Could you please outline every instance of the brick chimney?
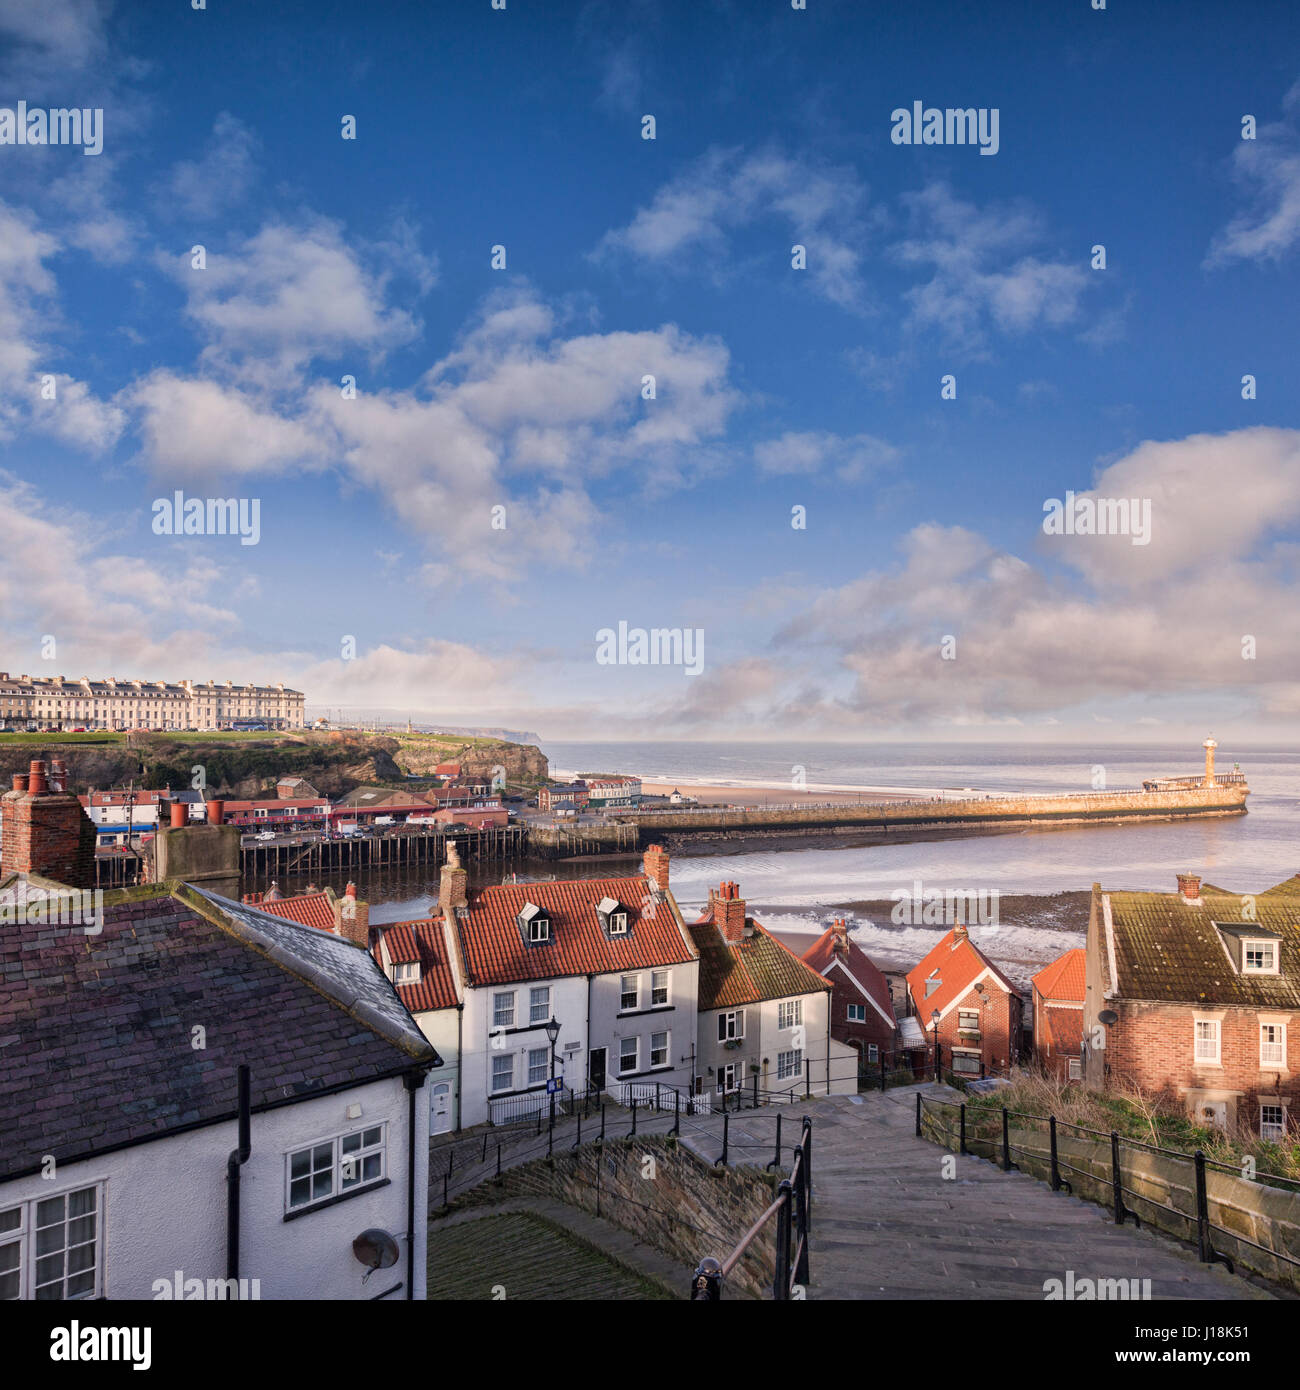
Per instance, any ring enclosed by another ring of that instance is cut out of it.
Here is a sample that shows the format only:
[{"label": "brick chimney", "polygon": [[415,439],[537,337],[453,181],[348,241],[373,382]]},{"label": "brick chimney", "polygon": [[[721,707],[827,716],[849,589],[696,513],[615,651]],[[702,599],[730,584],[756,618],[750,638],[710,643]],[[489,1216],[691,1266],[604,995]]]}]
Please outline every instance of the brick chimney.
[{"label": "brick chimney", "polygon": [[369,948],[369,906],[367,902],[358,900],[355,882],[349,882],[345,888],[343,897],[335,902],[336,928],[338,934],[364,948]]},{"label": "brick chimney", "polygon": [[[15,872],[40,875],[75,888],[94,889],[96,829],[75,795],[51,788],[44,760],[32,760],[25,788],[21,789],[16,775],[13,789],[3,796],[4,821],[0,847],[0,877]],[[61,763],[54,763],[55,779],[66,784],[66,774]]]},{"label": "brick chimney", "polygon": [[733,881],[724,881],[717,890],[710,890],[710,905],[714,922],[727,944],[738,944],[745,939],[746,903],[739,896],[738,884]]},{"label": "brick chimney", "polygon": [[1198,906],[1201,902],[1200,890],[1201,880],[1200,876],[1188,873],[1177,874],[1178,889],[1185,903]]},{"label": "brick chimney", "polygon": [[648,878],[652,879],[660,891],[667,891],[669,887],[669,872],[670,864],[668,851],[661,845],[653,844],[647,847],[643,859],[644,872]]},{"label": "brick chimney", "polygon": [[970,939],[967,926],[958,922],[953,928],[954,946],[961,941]]},{"label": "brick chimney", "polygon": [[446,862],[442,868],[440,878],[439,906],[442,915],[450,921],[454,921],[456,909],[467,906],[467,871],[461,866],[456,845],[448,845]]},{"label": "brick chimney", "polygon": [[832,925],[833,937],[833,948],[836,955],[847,958],[849,954],[849,935],[847,925],[843,918],[836,918]]}]

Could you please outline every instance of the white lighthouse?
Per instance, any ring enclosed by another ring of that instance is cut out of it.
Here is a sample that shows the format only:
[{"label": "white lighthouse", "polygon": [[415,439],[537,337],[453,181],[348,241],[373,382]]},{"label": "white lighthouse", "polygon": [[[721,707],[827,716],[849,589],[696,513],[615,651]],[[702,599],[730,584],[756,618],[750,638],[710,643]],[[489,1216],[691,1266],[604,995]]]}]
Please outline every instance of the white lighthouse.
[{"label": "white lighthouse", "polygon": [[1218,744],[1212,737],[1206,739],[1203,744],[1205,751],[1205,766],[1204,787],[1211,788],[1215,786],[1215,750]]}]

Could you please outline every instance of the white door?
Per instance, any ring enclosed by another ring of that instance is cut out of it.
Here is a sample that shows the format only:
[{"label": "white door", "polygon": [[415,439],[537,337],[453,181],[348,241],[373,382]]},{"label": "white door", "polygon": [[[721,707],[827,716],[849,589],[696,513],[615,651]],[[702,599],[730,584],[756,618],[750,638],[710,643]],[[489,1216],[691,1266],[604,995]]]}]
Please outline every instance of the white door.
[{"label": "white door", "polygon": [[431,1090],[430,1134],[446,1133],[451,1127],[451,1087],[449,1083],[433,1083]]},{"label": "white door", "polygon": [[1227,1105],[1225,1101],[1201,1101],[1198,1106],[1198,1116],[1202,1124],[1227,1131]]}]

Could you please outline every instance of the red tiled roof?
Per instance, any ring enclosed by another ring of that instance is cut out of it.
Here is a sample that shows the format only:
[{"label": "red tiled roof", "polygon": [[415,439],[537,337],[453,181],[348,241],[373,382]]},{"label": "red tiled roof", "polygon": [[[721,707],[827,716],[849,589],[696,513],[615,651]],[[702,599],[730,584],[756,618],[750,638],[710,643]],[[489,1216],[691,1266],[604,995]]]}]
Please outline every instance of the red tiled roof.
[{"label": "red tiled roof", "polygon": [[281,809],[291,807],[305,807],[329,809],[330,805],[328,798],[318,796],[310,798],[277,798],[254,800],[229,800],[224,802],[225,812],[246,810],[261,807]]},{"label": "red tiled roof", "polygon": [[[470,899],[467,915],[456,919],[470,985],[502,983],[684,963],[694,958],[667,899],[655,901],[645,876],[486,887]],[[550,941],[526,946],[516,918],[529,901],[546,911],[552,920]],[[601,926],[596,905],[605,897],[613,898],[630,913],[628,936],[607,938]]]},{"label": "red tiled roof", "polygon": [[262,911],[309,926],[333,933],[335,928],[335,918],[328,896],[323,892],[259,902],[251,905]]},{"label": "red tiled roof", "polygon": [[[394,964],[419,962],[421,979],[415,984],[395,984],[396,993],[411,1014],[456,1007],[459,1002],[451,965],[448,958],[440,920],[420,919],[386,925],[382,930],[382,939]],[[380,945],[377,941],[374,948],[375,959],[382,965]]]},{"label": "red tiled roof", "polygon": [[887,1020],[895,1019],[892,998],[887,980],[879,969],[851,938],[848,943],[849,949],[847,958],[839,956],[834,949],[835,932],[832,927],[802,954],[802,960],[824,977],[834,963],[838,962],[865,991]]},{"label": "red tiled roof", "polygon": [[[1009,994],[1016,994],[1013,984],[966,938],[956,938],[955,929],[948,933],[905,978],[918,1015],[927,1020],[935,1009],[942,1012],[968,992],[974,982],[987,970]],[[926,980],[936,969],[941,983],[932,993],[926,994]]]},{"label": "red tiled roof", "polygon": [[1056,999],[1083,1003],[1085,996],[1085,968],[1086,954],[1084,948],[1072,948],[1032,977],[1032,982],[1040,995],[1046,1000]]},{"label": "red tiled roof", "polygon": [[829,983],[774,937],[755,919],[747,917],[745,922],[753,927],[753,934],[734,944],[727,944],[715,923],[711,908],[689,930],[700,955],[698,1006],[700,1010],[724,1008],[830,990]]}]

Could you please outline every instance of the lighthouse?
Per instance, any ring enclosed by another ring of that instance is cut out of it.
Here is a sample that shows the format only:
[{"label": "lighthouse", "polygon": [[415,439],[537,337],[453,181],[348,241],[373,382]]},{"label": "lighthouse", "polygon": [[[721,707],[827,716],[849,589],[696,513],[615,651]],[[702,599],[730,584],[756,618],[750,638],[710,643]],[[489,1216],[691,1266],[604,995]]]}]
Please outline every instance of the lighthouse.
[{"label": "lighthouse", "polygon": [[1203,744],[1205,751],[1205,773],[1203,785],[1207,788],[1215,787],[1215,775],[1214,771],[1216,742],[1212,737],[1206,739]]}]

